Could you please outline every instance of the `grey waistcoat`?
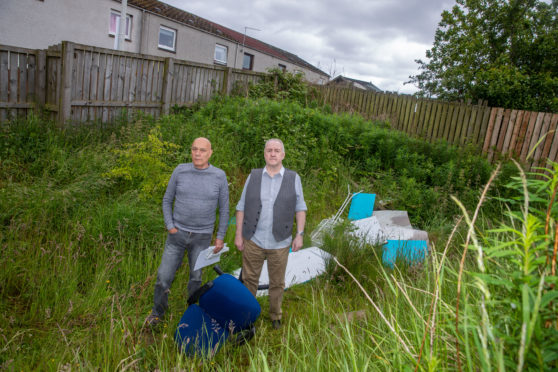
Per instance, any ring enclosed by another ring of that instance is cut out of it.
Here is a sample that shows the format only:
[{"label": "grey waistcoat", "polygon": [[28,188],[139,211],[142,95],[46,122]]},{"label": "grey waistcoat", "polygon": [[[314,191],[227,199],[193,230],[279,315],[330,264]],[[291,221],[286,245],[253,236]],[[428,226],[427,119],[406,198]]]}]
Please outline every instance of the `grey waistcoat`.
[{"label": "grey waistcoat", "polygon": [[[282,182],[273,207],[273,225],[272,232],[275,240],[279,242],[286,239],[292,235],[293,221],[295,213],[296,203],[295,180],[296,172],[285,168]],[[262,205],[261,200],[261,184],[263,168],[252,170],[249,183],[246,189],[243,228],[243,237],[249,241],[254,234],[259,220]]]}]

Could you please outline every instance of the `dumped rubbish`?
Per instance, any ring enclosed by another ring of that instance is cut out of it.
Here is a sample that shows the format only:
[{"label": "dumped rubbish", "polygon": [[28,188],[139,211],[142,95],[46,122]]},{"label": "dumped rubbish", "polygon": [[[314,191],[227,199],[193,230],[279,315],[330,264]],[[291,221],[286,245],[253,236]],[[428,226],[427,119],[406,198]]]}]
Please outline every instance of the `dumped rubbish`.
[{"label": "dumped rubbish", "polygon": [[188,307],[182,316],[175,332],[174,338],[180,350],[189,356],[212,357],[227,340],[230,336],[235,335],[234,344],[241,344],[240,339],[246,340],[254,335],[254,324],[261,312],[261,308],[257,300],[241,282],[229,274],[225,274],[215,265],[215,269],[220,275],[215,279],[205,284],[188,299]]},{"label": "dumped rubbish", "polygon": [[352,199],[351,204],[349,211],[348,218],[350,220],[358,220],[372,216],[375,200],[376,194],[359,193],[354,195]]},{"label": "dumped rubbish", "polygon": [[[295,252],[290,252],[288,258],[285,276],[285,289],[297,284],[304,283],[325,272],[326,264],[331,255],[317,247],[308,247]],[[267,263],[267,259],[263,265],[259,281],[259,288],[263,288],[269,286],[269,277]],[[268,295],[268,289],[258,289],[256,296],[263,296]],[[237,277],[239,277],[241,269],[237,269],[233,274]]]},{"label": "dumped rubbish", "polygon": [[[353,227],[351,233],[364,242],[371,245],[383,245],[382,263],[387,266],[393,267],[398,256],[411,264],[423,262],[428,251],[428,235],[426,231],[414,229],[409,219],[407,211],[388,210],[374,211],[375,194],[368,194],[359,192],[354,194],[352,198],[345,199],[351,201],[348,219]],[[341,221],[340,211],[333,217],[322,221],[318,226],[317,232],[311,235],[313,241],[316,245],[321,246],[324,231],[331,233],[333,226]],[[343,204],[342,209],[347,207]]]},{"label": "dumped rubbish", "polygon": [[321,247],[322,241],[322,237],[324,233],[331,233],[333,228],[337,223],[341,221],[340,217],[343,213],[346,208],[351,202],[353,198],[361,193],[362,191],[355,193],[351,193],[348,186],[348,191],[347,196],[341,206],[333,217],[326,219],[322,220],[314,230],[310,236],[313,243]]}]

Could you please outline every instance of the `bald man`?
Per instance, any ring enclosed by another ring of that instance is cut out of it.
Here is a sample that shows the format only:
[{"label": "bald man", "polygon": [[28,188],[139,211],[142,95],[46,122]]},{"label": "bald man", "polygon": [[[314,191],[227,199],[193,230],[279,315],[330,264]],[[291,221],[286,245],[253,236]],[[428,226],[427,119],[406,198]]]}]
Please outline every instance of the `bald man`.
[{"label": "bald man", "polygon": [[173,172],[164,195],[162,204],[165,224],[168,234],[161,263],[158,270],[154,293],[154,305],[151,313],[146,320],[146,324],[152,327],[160,323],[168,306],[168,295],[177,270],[180,266],[186,252],[188,256],[189,269],[188,296],[192,295],[201,285],[202,273],[201,269],[194,271],[195,263],[200,252],[210,246],[211,240],[215,225],[217,207],[219,211],[219,224],[216,236],[214,253],[220,252],[224,245],[224,239],[228,225],[229,211],[229,198],[227,178],[224,171],[208,163],[212,153],[212,148],[209,140],[202,137],[194,140],[191,147],[192,162],[179,164]]}]

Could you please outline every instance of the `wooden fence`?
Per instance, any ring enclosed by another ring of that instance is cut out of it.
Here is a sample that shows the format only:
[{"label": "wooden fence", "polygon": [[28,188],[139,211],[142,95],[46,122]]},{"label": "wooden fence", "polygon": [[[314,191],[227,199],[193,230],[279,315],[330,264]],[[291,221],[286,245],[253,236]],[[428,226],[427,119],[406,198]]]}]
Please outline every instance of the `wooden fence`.
[{"label": "wooden fence", "polygon": [[428,99],[419,99],[413,96],[370,92],[347,88],[338,88],[331,86],[314,86],[315,90],[312,97],[331,107],[334,112],[345,112],[358,113],[368,119],[388,120],[392,128],[432,142],[441,138],[452,144],[461,145],[471,144],[482,150],[490,160],[494,160],[498,155],[511,156],[519,160],[529,168],[546,165],[546,160],[558,161],[558,114],[507,109],[461,103],[452,103]]},{"label": "wooden fence", "polygon": [[141,111],[156,117],[168,113],[171,107],[207,101],[218,93],[229,94],[234,88],[244,88],[250,83],[257,83],[264,74],[224,67],[196,63],[175,59],[123,52],[66,42],[43,51],[0,45],[0,122],[25,115],[32,110],[47,109],[60,123],[94,121],[110,122],[125,110],[129,113]]},{"label": "wooden fence", "polygon": [[[257,83],[264,74],[218,66],[195,63],[175,59],[123,52],[66,42],[43,50],[34,50],[0,45],[0,122],[19,116],[25,117],[32,110],[46,110],[61,123],[93,121],[110,122],[124,112],[130,113],[141,111],[156,117],[169,112],[171,107],[207,101],[219,93],[226,95],[239,88],[244,89],[251,83]],[[441,139],[457,145],[471,144],[477,146],[493,161],[499,154],[514,156],[529,167],[545,165],[547,159],[558,162],[558,114],[506,109],[460,103],[451,103],[402,95],[371,92],[328,86],[314,86],[309,99],[317,99],[331,107],[333,111],[358,113],[369,119],[389,120],[393,128],[430,141]]]}]

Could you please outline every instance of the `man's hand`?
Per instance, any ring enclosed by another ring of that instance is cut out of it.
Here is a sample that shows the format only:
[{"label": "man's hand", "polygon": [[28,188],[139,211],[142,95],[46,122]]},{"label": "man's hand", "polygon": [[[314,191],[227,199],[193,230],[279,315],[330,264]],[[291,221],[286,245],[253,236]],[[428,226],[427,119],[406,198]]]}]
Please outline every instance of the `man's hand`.
[{"label": "man's hand", "polygon": [[244,240],[242,236],[237,234],[235,237],[235,245],[239,251],[243,251],[244,247]]},{"label": "man's hand", "polygon": [[301,235],[297,234],[293,241],[292,246],[292,251],[295,252],[302,248],[303,244],[303,238]]},{"label": "man's hand", "polygon": [[172,228],[167,231],[171,234],[174,234],[178,232],[177,228]]},{"label": "man's hand", "polygon": [[215,242],[215,247],[213,251],[214,254],[216,254],[222,250],[224,246],[224,241],[221,239],[216,239]]}]

